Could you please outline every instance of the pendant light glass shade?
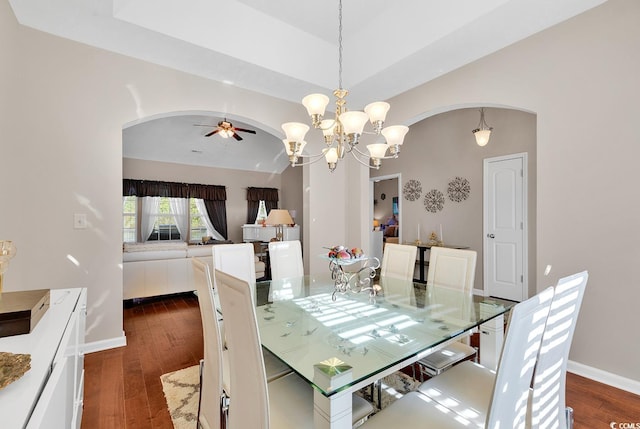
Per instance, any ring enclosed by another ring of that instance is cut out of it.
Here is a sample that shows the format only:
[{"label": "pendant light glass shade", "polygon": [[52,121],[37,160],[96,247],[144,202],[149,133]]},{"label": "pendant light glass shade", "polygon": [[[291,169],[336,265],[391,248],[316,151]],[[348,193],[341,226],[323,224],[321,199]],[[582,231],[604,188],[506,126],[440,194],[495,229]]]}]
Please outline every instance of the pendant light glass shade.
[{"label": "pendant light glass shade", "polygon": [[388,145],[384,143],[378,143],[374,144],[370,144],[366,146],[372,158],[377,158],[379,159],[384,158],[386,152],[388,148]]},{"label": "pendant light glass shade", "polygon": [[310,127],[306,124],[294,122],[290,122],[282,124],[282,128],[284,131],[286,136],[286,140],[292,142],[300,142],[304,141],[305,136],[308,131]]},{"label": "pendant light glass shade", "polygon": [[479,146],[486,146],[489,141],[491,132],[490,128],[485,130],[479,130],[474,133],[475,135],[476,141]]},{"label": "pendant light glass shade", "polygon": [[485,120],[484,113],[484,108],[481,108],[480,113],[480,121],[478,127],[472,131],[475,136],[477,144],[482,147],[486,146],[490,138],[491,132],[493,128],[488,126]]},{"label": "pendant light glass shade", "polygon": [[381,132],[383,136],[384,136],[386,140],[388,145],[402,145],[404,141],[405,136],[409,130],[408,126],[399,125],[391,126],[384,128]]},{"label": "pendant light glass shade", "polygon": [[363,129],[365,125],[369,118],[367,114],[363,112],[357,111],[349,111],[341,114],[339,119],[343,126],[344,132],[346,134],[362,134]]},{"label": "pendant light glass shade", "polygon": [[306,109],[309,115],[324,115],[327,106],[330,100],[329,97],[323,94],[312,94],[305,96],[302,100],[302,104]]},{"label": "pendant light glass shade", "polygon": [[390,104],[385,102],[375,102],[367,105],[364,109],[365,113],[368,115],[370,123],[374,124],[378,121],[384,122],[386,118],[387,113],[390,108]]},{"label": "pendant light glass shade", "polygon": [[327,163],[336,163],[338,159],[338,155],[337,150],[336,148],[329,148],[325,153],[325,159]]}]

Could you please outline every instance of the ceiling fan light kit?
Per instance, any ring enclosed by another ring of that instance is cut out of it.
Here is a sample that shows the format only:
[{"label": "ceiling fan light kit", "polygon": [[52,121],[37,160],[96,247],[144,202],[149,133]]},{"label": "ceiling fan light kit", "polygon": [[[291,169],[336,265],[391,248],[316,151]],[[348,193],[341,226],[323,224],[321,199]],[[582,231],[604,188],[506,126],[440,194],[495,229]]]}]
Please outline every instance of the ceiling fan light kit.
[{"label": "ceiling fan light kit", "polygon": [[[402,125],[397,125],[383,128],[387,113],[390,108],[389,103],[379,101],[367,105],[363,111],[348,111],[346,107],[346,98],[348,91],[342,88],[342,0],[339,0],[338,20],[339,24],[338,38],[339,54],[338,88],[333,93],[336,107],[334,119],[322,119],[330,100],[328,96],[321,94],[310,94],[302,99],[302,103],[310,117],[313,128],[321,130],[327,147],[323,149],[321,153],[316,155],[303,155],[302,150],[306,144],[305,137],[310,127],[304,124],[295,122],[283,123],[282,128],[286,136],[283,142],[292,167],[312,164],[324,158],[330,171],[334,171],[340,159],[343,159],[346,153],[350,153],[358,162],[370,168],[379,169],[382,159],[397,158],[405,136],[409,129]],[[378,140],[386,139],[385,142],[377,142],[367,145],[368,153],[360,151],[357,146],[363,133],[376,135]],[[365,132],[364,127],[369,121],[373,128],[373,132]],[[302,157],[308,157],[311,161],[299,163]]]},{"label": "ceiling fan light kit", "polygon": [[[243,138],[236,133],[239,132],[244,132],[253,134],[257,134],[255,130],[246,129],[244,128],[234,127],[232,123],[225,119],[218,122],[217,127],[212,131],[204,135],[208,137],[217,134],[223,138],[227,138],[232,137],[238,141],[244,140]],[[203,125],[197,124],[197,126],[205,126],[209,127],[212,125]]]}]

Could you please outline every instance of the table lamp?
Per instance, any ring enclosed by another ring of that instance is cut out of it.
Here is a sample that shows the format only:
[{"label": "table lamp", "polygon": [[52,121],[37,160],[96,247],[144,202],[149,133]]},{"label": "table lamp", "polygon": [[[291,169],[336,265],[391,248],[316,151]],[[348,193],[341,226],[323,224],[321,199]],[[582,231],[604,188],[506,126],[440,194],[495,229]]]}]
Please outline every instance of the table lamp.
[{"label": "table lamp", "polygon": [[266,225],[275,226],[276,230],[276,235],[275,237],[276,241],[282,241],[283,237],[283,226],[293,224],[293,220],[290,215],[288,210],[282,209],[272,209],[269,213],[266,220]]}]

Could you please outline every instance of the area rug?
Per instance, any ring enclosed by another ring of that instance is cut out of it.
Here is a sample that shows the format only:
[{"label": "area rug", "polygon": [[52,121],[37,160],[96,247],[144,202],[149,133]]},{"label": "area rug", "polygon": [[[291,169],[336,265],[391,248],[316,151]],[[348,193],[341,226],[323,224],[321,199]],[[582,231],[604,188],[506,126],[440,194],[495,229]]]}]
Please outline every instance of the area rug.
[{"label": "area rug", "polygon": [[199,366],[196,365],[180,370],[162,375],[161,379],[163,390],[172,421],[175,429],[195,429],[197,426],[197,417],[199,397]]},{"label": "area rug", "polygon": [[[199,394],[199,366],[195,365],[181,370],[162,375],[161,380],[170,415],[175,429],[196,429]],[[419,382],[404,373],[398,372],[381,379],[381,395],[382,409],[407,393],[418,388]],[[370,400],[371,388],[365,388],[356,393]],[[377,399],[373,398],[376,404]]]}]

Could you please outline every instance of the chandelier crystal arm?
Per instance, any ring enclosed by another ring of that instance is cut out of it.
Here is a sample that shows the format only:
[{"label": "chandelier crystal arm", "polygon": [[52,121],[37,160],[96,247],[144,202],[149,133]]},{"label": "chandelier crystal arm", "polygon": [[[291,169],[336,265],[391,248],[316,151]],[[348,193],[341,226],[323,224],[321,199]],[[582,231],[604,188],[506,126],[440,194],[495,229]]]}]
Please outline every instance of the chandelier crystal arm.
[{"label": "chandelier crystal arm", "polygon": [[[372,166],[370,163],[362,161],[358,156],[354,155],[353,158],[361,164],[371,169],[377,169],[379,168],[379,164],[378,166]],[[370,157],[356,149],[356,152],[368,158]]]},{"label": "chandelier crystal arm", "polygon": [[[355,146],[354,147],[353,145],[352,150],[355,150],[358,154],[363,156],[364,157],[371,157],[371,155],[361,151]],[[394,159],[398,158],[397,152],[396,154],[388,155],[387,155],[383,157],[376,157],[376,158],[381,160],[384,159]]]},{"label": "chandelier crystal arm", "polygon": [[320,153],[322,154],[310,156],[312,155],[299,155],[299,157],[312,158],[310,161],[308,161],[301,163],[292,163],[292,166],[304,166],[314,164],[323,159],[325,155],[323,154],[325,153]]}]

